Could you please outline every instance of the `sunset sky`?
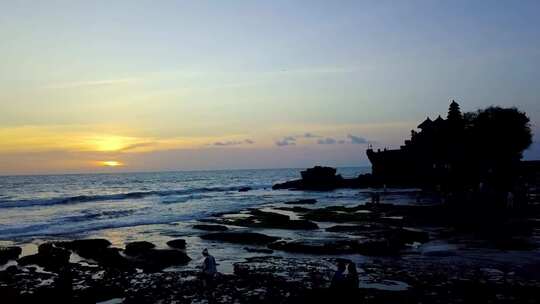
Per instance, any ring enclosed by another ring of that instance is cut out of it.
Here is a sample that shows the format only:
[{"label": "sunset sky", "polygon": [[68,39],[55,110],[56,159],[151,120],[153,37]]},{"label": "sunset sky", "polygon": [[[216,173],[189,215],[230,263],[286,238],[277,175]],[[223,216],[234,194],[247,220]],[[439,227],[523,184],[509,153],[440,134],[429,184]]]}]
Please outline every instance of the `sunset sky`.
[{"label": "sunset sky", "polygon": [[491,105],[516,106],[529,114],[535,141],[525,156],[530,159],[540,159],[539,133],[540,111],[540,1],[163,1],[0,1],[0,174],[27,174],[248,168],[306,167],[318,164],[337,166],[369,166],[365,153],[367,146],[396,148],[426,116],[446,115],[449,102],[454,98],[467,112]]}]

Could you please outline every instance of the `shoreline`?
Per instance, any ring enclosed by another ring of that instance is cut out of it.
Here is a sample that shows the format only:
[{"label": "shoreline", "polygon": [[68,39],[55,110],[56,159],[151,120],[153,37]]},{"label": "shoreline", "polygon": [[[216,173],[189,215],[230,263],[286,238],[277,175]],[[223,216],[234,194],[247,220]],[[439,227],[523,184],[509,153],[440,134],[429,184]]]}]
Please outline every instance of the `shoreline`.
[{"label": "shoreline", "polygon": [[[540,214],[537,205],[526,216],[518,212],[511,220],[518,223],[533,223],[528,231],[519,231],[519,225],[505,226],[513,231],[503,243],[488,235],[472,236],[466,231],[457,231],[446,225],[437,224],[433,214],[445,212],[440,205],[348,204],[335,205],[309,201],[295,201],[261,205],[231,213],[219,214],[196,221],[166,225],[171,233],[152,239],[152,228],[161,233],[165,230],[151,226],[129,227],[124,229],[138,229],[142,238],[134,241],[149,240],[157,245],[153,255],[176,251],[186,254],[193,260],[174,265],[148,265],[148,260],[133,260],[125,254],[124,248],[129,241],[119,232],[109,231],[85,235],[89,237],[103,237],[111,241],[111,250],[120,253],[112,258],[125,264],[127,268],[122,270],[102,256],[85,253],[88,258],[81,258],[77,252],[71,251],[69,265],[73,272],[73,282],[83,282],[77,287],[73,286],[73,296],[82,301],[123,299],[123,303],[133,303],[143,293],[152,298],[170,302],[177,298],[181,302],[196,299],[205,302],[206,294],[196,288],[197,282],[196,275],[202,247],[207,247],[219,262],[218,269],[226,280],[218,283],[216,299],[221,303],[228,303],[233,298],[243,303],[265,303],[270,299],[284,304],[327,288],[337,259],[346,259],[357,263],[360,273],[360,285],[358,290],[350,291],[365,299],[372,299],[374,304],[392,299],[428,300],[433,292],[449,304],[467,298],[461,291],[461,281],[489,290],[483,297],[499,296],[505,299],[518,298],[528,302],[531,294],[522,290],[540,291],[540,261],[538,219]],[[60,275],[44,267],[37,268],[31,263],[25,266],[12,266],[0,272],[0,288],[3,294],[14,294],[16,299],[26,299],[45,295],[52,290],[57,290]],[[106,299],[96,298],[102,288],[111,289],[116,281],[125,283]],[[170,239],[185,239],[187,249],[175,249],[165,244]],[[176,289],[161,287],[154,290],[145,285],[165,284],[170,281]],[[240,294],[234,290],[242,285],[246,292]],[[246,233],[256,233],[255,240],[246,237]],[[270,290],[268,286],[277,284],[282,289]],[[107,282],[101,275],[115,278]],[[319,277],[319,282],[312,286],[314,277]],[[263,241],[265,235],[277,238]],[[441,278],[443,273],[449,274],[446,279]],[[17,276],[16,284],[9,280]],[[445,289],[451,294],[441,294]],[[252,299],[242,302],[241,298]]]}]

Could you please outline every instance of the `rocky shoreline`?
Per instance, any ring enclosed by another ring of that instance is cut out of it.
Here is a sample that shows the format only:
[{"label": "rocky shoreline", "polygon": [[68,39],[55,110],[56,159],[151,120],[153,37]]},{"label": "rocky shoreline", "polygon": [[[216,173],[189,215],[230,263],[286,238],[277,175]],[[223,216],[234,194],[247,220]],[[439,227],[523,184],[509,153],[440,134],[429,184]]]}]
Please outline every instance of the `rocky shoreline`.
[{"label": "rocky shoreline", "polygon": [[[169,240],[166,248],[157,248],[152,242],[140,241],[127,243],[123,248],[117,248],[107,239],[92,239],[42,242],[35,254],[21,256],[21,248],[14,246],[0,248],[0,263],[5,264],[0,274],[0,293],[4,303],[34,303],[40,301],[95,303],[106,301],[110,303],[295,303],[346,295],[368,303],[385,303],[396,301],[403,303],[459,303],[471,301],[488,302],[537,303],[540,286],[539,222],[540,206],[532,205],[523,210],[488,214],[493,222],[481,220],[483,227],[478,227],[479,210],[472,208],[466,213],[449,205],[407,205],[363,203],[349,206],[319,206],[314,200],[304,200],[246,209],[234,214],[220,214],[207,218],[192,226],[198,233],[198,238],[217,248],[235,246],[252,255],[234,264],[234,272],[220,275],[212,295],[202,289],[197,270],[183,267],[196,263],[186,250],[192,246],[191,241],[180,238]],[[338,259],[353,260],[359,267],[360,288],[332,294],[328,288]],[[441,242],[455,246],[459,250],[448,250],[448,245],[436,250],[423,250],[427,246],[436,247]]]}]

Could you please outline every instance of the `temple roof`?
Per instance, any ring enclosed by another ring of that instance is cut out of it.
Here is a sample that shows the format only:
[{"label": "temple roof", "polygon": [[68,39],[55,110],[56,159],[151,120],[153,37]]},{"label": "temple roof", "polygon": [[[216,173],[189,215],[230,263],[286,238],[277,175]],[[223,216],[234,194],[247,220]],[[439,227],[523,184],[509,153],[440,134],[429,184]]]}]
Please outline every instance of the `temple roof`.
[{"label": "temple roof", "polygon": [[438,118],[434,120],[434,123],[440,123],[445,121],[440,115],[437,117]]},{"label": "temple roof", "polygon": [[423,129],[432,125],[432,121],[428,116],[424,121],[417,126],[417,128],[422,129]]}]

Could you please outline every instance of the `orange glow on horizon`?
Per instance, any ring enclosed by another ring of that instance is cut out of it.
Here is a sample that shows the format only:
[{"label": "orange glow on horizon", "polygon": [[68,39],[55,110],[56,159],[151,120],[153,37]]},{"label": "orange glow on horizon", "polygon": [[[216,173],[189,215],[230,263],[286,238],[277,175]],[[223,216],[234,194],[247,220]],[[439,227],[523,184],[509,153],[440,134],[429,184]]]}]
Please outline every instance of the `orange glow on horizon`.
[{"label": "orange glow on horizon", "polygon": [[117,167],[124,166],[124,164],[118,161],[108,160],[110,161],[101,161],[100,164],[101,166],[110,167]]}]

